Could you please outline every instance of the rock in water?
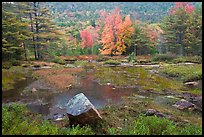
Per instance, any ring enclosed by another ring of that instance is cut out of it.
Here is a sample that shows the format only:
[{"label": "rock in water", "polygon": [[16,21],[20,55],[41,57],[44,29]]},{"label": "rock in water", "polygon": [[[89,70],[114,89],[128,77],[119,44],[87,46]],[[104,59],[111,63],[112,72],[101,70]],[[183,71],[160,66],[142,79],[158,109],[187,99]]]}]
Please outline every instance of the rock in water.
[{"label": "rock in water", "polygon": [[95,108],[93,105],[83,93],[81,93],[76,95],[71,99],[70,99],[67,105],[67,113],[69,118],[70,124],[71,125],[78,125],[76,124],[84,125],[86,124],[93,125],[99,120],[103,119],[102,118],[99,113]]}]

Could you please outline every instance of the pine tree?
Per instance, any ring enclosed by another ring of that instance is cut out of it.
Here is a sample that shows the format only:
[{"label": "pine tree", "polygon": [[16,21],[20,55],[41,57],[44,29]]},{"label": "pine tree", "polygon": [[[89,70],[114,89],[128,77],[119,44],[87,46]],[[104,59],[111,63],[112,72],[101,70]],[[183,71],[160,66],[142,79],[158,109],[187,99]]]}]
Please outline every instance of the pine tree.
[{"label": "pine tree", "polygon": [[20,9],[24,19],[27,20],[30,26],[30,30],[32,35],[31,37],[32,41],[31,44],[33,45],[34,51],[35,59],[39,59],[39,60],[43,59],[43,54],[45,54],[49,45],[52,43],[50,42],[58,42],[56,41],[60,38],[55,35],[55,34],[59,34],[56,30],[55,24],[53,23],[51,19],[53,18],[50,13],[48,9],[45,4],[46,3],[40,2],[22,2],[18,4],[17,4],[19,8]]},{"label": "pine tree", "polygon": [[[195,25],[194,24],[192,20],[192,16],[194,9],[195,8],[188,3],[182,2],[177,2],[179,3],[175,3],[175,5],[170,11],[170,15],[164,19],[163,23],[162,27],[163,26],[164,33],[163,35],[165,39],[165,46],[167,50],[167,52],[170,51],[173,53],[174,53],[178,54],[182,56],[187,55],[187,50],[189,50],[191,46],[191,44],[195,44],[195,35],[190,32],[191,31],[196,30],[191,28]],[[194,42],[191,41],[194,40]]]},{"label": "pine tree", "polygon": [[12,3],[2,3],[2,45],[2,58],[6,60],[9,59],[15,58],[16,59],[22,59],[22,55],[23,51],[25,54],[25,58],[27,58],[26,56],[25,47],[25,43],[29,38],[30,33],[29,32],[27,29],[28,29],[28,24],[19,18],[18,14],[16,12],[16,8],[14,4]]},{"label": "pine tree", "polygon": [[132,52],[136,53],[134,54],[136,55],[147,54],[147,53],[149,49],[149,40],[147,36],[145,34],[143,30],[142,24],[138,23],[134,24],[133,23],[134,31],[134,32],[131,38],[132,39],[131,42],[131,46],[127,47],[127,53],[125,54],[130,54]]}]

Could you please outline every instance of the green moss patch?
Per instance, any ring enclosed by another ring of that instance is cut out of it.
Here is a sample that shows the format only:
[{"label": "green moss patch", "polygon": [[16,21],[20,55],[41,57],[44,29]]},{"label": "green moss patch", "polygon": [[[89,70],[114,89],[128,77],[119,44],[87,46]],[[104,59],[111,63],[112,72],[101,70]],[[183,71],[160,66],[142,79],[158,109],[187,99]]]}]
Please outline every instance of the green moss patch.
[{"label": "green moss patch", "polygon": [[147,90],[152,90],[160,92],[161,91],[165,89],[180,90],[183,86],[181,82],[174,81],[164,77],[154,74],[149,74],[146,70],[141,67],[100,67],[95,70],[94,77],[96,79],[102,84],[111,83],[111,85],[124,87],[133,86],[140,86],[142,89]]},{"label": "green moss patch", "polygon": [[194,64],[190,65],[171,65],[165,66],[159,71],[169,76],[174,77],[182,81],[183,82],[193,81],[197,80],[201,80],[202,78],[202,64]]}]

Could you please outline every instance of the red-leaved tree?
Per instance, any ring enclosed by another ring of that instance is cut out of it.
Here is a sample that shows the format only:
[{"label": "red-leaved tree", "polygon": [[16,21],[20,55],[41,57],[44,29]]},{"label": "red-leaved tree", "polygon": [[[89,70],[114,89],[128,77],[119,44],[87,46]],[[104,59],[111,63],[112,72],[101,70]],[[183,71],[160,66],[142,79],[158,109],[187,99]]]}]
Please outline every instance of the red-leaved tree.
[{"label": "red-leaved tree", "polygon": [[89,26],[87,28],[81,31],[80,32],[80,36],[82,40],[82,41],[81,45],[82,43],[82,48],[84,48],[88,47],[92,48],[92,54],[93,52],[93,47],[96,42],[98,38],[98,32],[97,34],[98,29],[96,28],[97,29],[93,28],[95,27]]},{"label": "red-leaved tree", "polygon": [[192,13],[194,10],[194,6],[190,4],[192,3],[187,2],[175,2],[175,4],[173,8],[171,8],[170,13],[171,14],[175,14],[177,10],[177,9],[182,8],[184,9],[186,13]]}]

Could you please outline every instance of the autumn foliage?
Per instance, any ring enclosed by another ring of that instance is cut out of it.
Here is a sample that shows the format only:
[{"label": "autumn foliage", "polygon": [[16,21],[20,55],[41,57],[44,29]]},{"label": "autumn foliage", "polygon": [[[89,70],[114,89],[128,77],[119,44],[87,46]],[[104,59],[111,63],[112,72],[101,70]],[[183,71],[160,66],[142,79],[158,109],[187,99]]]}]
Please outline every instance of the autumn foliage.
[{"label": "autumn foliage", "polygon": [[170,13],[171,15],[176,13],[177,9],[182,8],[184,9],[186,13],[192,13],[194,10],[194,6],[193,6],[188,2],[175,2],[175,3],[174,7],[170,10]]},{"label": "autumn foliage", "polygon": [[95,42],[96,42],[96,41],[98,37],[97,28],[91,27],[93,26],[88,26],[88,27],[80,32],[80,36],[82,40],[82,48],[89,47],[93,47]]},{"label": "autumn foliage", "polygon": [[102,14],[102,18],[106,17],[104,21],[104,25],[102,35],[101,41],[103,46],[104,47],[100,50],[101,54],[118,55],[123,54],[121,53],[125,52],[126,44],[128,44],[128,38],[130,38],[134,30],[133,31],[132,23],[129,16],[126,17],[124,22],[123,23],[119,8],[115,8],[115,10],[109,14],[104,12],[100,13]]}]

